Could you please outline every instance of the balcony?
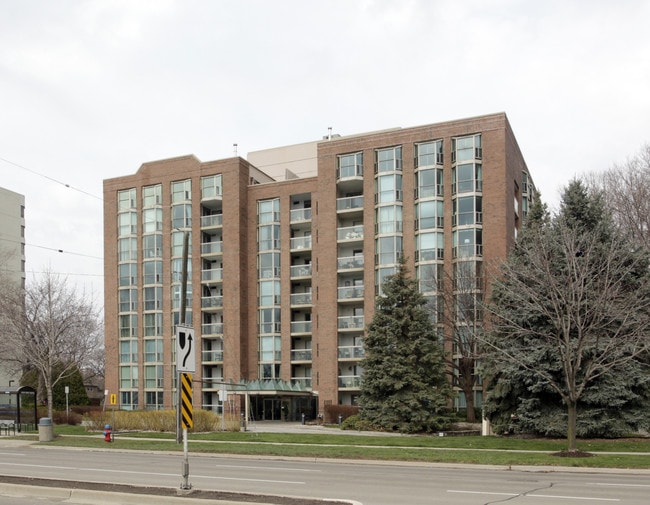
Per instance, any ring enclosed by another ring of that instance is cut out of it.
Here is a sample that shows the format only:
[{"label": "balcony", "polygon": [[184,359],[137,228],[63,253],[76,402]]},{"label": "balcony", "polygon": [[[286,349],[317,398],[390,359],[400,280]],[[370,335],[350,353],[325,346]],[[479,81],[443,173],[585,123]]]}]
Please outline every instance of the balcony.
[{"label": "balcony", "polygon": [[292,209],[290,212],[290,223],[294,223],[305,222],[311,221],[312,217],[312,208],[300,208],[298,209]]},{"label": "balcony", "polygon": [[353,256],[343,257],[337,259],[337,270],[341,271],[362,270],[364,266],[364,256],[360,255]]},{"label": "balcony", "polygon": [[311,277],[312,273],[312,268],[311,264],[307,265],[294,265],[290,267],[290,276],[292,279],[297,278],[307,277]]},{"label": "balcony", "polygon": [[364,330],[364,316],[360,315],[361,316],[338,316],[338,330]]},{"label": "balcony", "polygon": [[365,351],[363,346],[351,346],[338,346],[338,359],[351,359],[356,360],[365,358]]},{"label": "balcony", "polygon": [[364,296],[364,285],[356,285],[354,286],[338,287],[337,300],[342,301],[362,300]]},{"label": "balcony", "polygon": [[209,228],[213,228],[222,227],[223,223],[223,214],[212,214],[214,215],[201,216],[200,222],[202,229]]},{"label": "balcony", "polygon": [[306,236],[304,237],[295,237],[290,239],[290,248],[292,251],[303,250],[310,250],[312,247],[312,236]]},{"label": "balcony", "polygon": [[202,363],[222,363],[223,361],[224,354],[223,350],[204,350],[201,354]]},{"label": "balcony", "polygon": [[217,241],[213,242],[207,242],[201,244],[201,254],[203,257],[210,256],[220,256],[223,252],[223,246],[222,248],[223,242],[221,241]]},{"label": "balcony", "polygon": [[290,295],[290,306],[297,306],[312,305],[312,293],[295,293]]},{"label": "balcony", "polygon": [[223,268],[214,268],[212,269],[208,269],[202,270],[201,274],[201,278],[202,282],[222,282],[223,278]]},{"label": "balcony", "polygon": [[343,213],[354,212],[363,210],[364,199],[362,195],[360,196],[346,197],[337,199],[336,204],[337,212]]},{"label": "balcony", "polygon": [[206,324],[202,324],[201,328],[201,332],[203,337],[215,335],[223,335],[223,323],[210,323]]},{"label": "balcony", "polygon": [[292,377],[291,380],[292,385],[302,386],[304,388],[308,389],[312,387],[312,378],[310,377]]},{"label": "balcony", "polygon": [[312,321],[291,321],[290,328],[291,334],[306,333],[312,333]]},{"label": "balcony", "polygon": [[302,361],[312,361],[312,349],[296,349],[291,351],[291,362]]},{"label": "balcony", "polygon": [[355,226],[338,228],[337,233],[337,241],[342,242],[349,242],[362,241],[364,236],[363,225],[357,225]]},{"label": "balcony", "polygon": [[338,376],[338,387],[341,388],[356,389],[360,388],[361,384],[361,376],[350,375]]},{"label": "balcony", "polygon": [[211,309],[216,310],[223,308],[223,296],[219,295],[218,296],[205,296],[201,298],[201,308],[209,310]]}]

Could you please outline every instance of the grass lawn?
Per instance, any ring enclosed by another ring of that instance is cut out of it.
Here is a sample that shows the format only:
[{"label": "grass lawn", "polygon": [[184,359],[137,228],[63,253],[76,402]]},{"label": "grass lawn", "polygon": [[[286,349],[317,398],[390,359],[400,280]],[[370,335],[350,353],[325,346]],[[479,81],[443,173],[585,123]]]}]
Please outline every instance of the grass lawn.
[{"label": "grass lawn", "polygon": [[[630,438],[610,440],[580,440],[577,447],[582,451],[599,453],[591,457],[581,458],[558,457],[552,454],[566,449],[566,441],[558,439],[523,439],[519,438],[466,436],[459,437],[419,436],[388,436],[238,432],[215,432],[211,433],[189,434],[189,451],[195,453],[204,453],[290,457],[349,459],[367,459],[389,461],[404,461],[517,466],[526,465],[540,465],[596,468],[600,467],[650,469],[650,438]],[[175,434],[146,432],[132,433],[117,433],[113,444],[104,443],[102,433],[89,433],[80,427],[56,425],[55,430],[56,440],[45,444],[53,445],[115,449],[182,451],[182,444],[175,443]]]}]

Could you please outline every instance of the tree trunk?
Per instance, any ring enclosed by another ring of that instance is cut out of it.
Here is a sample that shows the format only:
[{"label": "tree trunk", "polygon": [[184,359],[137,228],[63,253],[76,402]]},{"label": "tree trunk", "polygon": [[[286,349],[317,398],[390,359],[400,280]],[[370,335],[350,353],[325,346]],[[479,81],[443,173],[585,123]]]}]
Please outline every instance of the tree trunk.
[{"label": "tree trunk", "polygon": [[576,433],[577,429],[577,401],[573,400],[567,402],[567,413],[568,417],[567,422],[567,432],[568,452],[577,452],[577,437]]},{"label": "tree trunk", "polygon": [[475,423],[476,419],[474,405],[474,398],[473,383],[472,386],[464,389],[464,393],[466,402],[466,421],[469,423]]}]

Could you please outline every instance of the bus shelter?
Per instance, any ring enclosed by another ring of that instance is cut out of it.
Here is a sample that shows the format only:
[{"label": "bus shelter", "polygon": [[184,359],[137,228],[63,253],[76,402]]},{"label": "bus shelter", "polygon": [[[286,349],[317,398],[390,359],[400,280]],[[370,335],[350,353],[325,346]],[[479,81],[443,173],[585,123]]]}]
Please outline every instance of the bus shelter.
[{"label": "bus shelter", "polygon": [[5,387],[0,387],[0,434],[14,432],[20,432],[32,428],[35,430],[37,425],[37,410],[36,391],[33,387],[27,386],[9,386]]}]

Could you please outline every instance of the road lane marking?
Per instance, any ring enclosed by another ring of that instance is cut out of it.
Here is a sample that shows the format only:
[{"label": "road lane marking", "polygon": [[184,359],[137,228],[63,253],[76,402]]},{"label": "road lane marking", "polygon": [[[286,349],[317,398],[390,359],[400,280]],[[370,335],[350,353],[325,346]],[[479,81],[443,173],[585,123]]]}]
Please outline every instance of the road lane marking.
[{"label": "road lane marking", "polygon": [[240,469],[249,469],[271,471],[282,471],[299,472],[303,472],[322,473],[322,470],[305,469],[297,468],[269,467],[253,466],[227,465],[223,464],[223,465],[217,464],[219,465],[213,465],[217,468]]},{"label": "road lane marking", "polygon": [[[175,477],[179,474],[145,472],[141,471],[125,470],[119,470],[103,468],[88,468],[48,465],[26,464],[17,464],[0,462],[0,465],[19,467],[41,468],[67,470],[74,471],[82,471],[136,475],[134,474],[142,475],[164,477]],[[266,479],[240,478],[217,476],[213,476],[195,475],[191,474],[190,477],[195,478],[201,478],[219,480],[246,481],[249,482],[275,483],[280,484],[306,485],[306,482],[300,481],[274,480]]]},{"label": "road lane marking", "polygon": [[620,502],[620,499],[604,498],[583,497],[575,496],[550,495],[538,494],[517,493],[495,492],[479,491],[457,490],[447,490],[448,493],[474,494],[487,495],[492,495],[514,497],[548,498],[553,499],[564,499],[600,501],[616,502]]},{"label": "road lane marking", "polygon": [[593,483],[588,485],[606,486],[619,487],[635,487],[650,488],[650,484],[640,484],[620,483]]}]

